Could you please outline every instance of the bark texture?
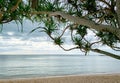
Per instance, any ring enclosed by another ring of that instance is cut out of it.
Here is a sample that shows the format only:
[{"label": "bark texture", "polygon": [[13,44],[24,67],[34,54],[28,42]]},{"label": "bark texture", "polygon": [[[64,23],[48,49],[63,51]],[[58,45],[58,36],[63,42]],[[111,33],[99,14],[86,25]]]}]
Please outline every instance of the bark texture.
[{"label": "bark texture", "polygon": [[90,29],[94,29],[98,31],[106,32],[110,32],[117,36],[119,39],[120,41],[120,29],[115,27],[113,27],[109,25],[97,24],[94,22],[85,18],[80,17],[76,17],[63,12],[59,11],[55,12],[33,12],[30,14],[47,14],[51,16],[55,16],[59,15],[65,19],[69,19],[68,20],[77,24],[83,25],[89,27]]}]

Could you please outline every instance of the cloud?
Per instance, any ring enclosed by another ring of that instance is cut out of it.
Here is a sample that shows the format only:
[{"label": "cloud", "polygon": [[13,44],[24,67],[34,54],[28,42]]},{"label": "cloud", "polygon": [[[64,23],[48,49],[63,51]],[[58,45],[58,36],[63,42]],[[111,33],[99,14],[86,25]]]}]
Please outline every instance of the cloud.
[{"label": "cloud", "polygon": [[[74,50],[67,52],[64,51],[59,47],[53,44],[54,43],[50,41],[52,40],[44,33],[40,33],[39,31],[36,31],[30,34],[29,33],[31,30],[39,26],[44,26],[41,24],[37,23],[33,23],[30,21],[26,20],[23,22],[24,30],[23,32],[20,32],[21,25],[19,23],[18,25],[13,22],[6,24],[3,25],[3,27],[1,26],[3,29],[3,30],[0,34],[0,54],[85,54],[81,52],[79,51],[81,50]],[[67,32],[64,37],[65,41],[66,39],[68,40],[66,45],[63,46],[66,48],[75,47],[71,44],[70,40],[70,36],[68,36],[68,33],[70,32]],[[89,37],[94,33],[90,32],[89,33],[90,36],[87,38],[91,38]]]},{"label": "cloud", "polygon": [[[4,24],[2,28],[3,28],[3,30],[0,34],[0,54],[62,54],[69,53],[67,54],[76,53],[74,52],[66,52],[64,51],[60,48],[52,43],[50,39],[45,33],[41,33],[38,31],[33,32],[32,34],[28,34],[31,30],[39,26],[43,26],[37,23],[33,23],[27,20],[25,20],[24,24],[23,22],[24,30],[23,32],[20,32],[20,26],[21,28],[20,24],[18,25],[14,23],[16,22],[7,23],[9,24]],[[67,46],[70,47],[70,46],[71,45]]]},{"label": "cloud", "polygon": [[1,45],[0,49],[0,53],[3,54],[59,54],[72,53],[70,52],[66,52],[59,48],[59,47],[55,45],[54,46],[52,42],[48,41],[39,41],[25,40],[24,41],[20,39],[12,38],[10,39],[2,39],[0,42]]}]

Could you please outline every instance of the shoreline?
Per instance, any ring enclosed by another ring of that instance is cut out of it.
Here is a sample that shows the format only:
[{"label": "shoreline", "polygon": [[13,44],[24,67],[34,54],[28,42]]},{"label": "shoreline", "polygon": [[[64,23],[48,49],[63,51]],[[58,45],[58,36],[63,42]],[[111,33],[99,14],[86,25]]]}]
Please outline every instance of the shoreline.
[{"label": "shoreline", "polygon": [[104,73],[106,72],[102,73],[91,73],[85,74],[87,73],[83,74],[67,74],[59,75],[55,75],[41,76],[29,76],[31,75],[23,76],[18,77],[20,76],[18,76],[14,77],[16,76],[12,77],[9,77],[5,78],[7,77],[3,78],[5,77],[1,78],[0,79],[1,80],[8,80],[21,79],[27,79],[40,78],[48,78],[61,77],[67,77],[71,76],[69,77],[74,76],[92,76],[96,75],[94,76],[101,75],[120,75],[120,72],[108,73]]},{"label": "shoreline", "polygon": [[120,73],[115,73],[111,74],[88,74],[82,75],[84,74],[80,75],[71,75],[59,76],[55,76],[41,77],[27,78],[17,78],[13,79],[15,78],[9,79],[0,79],[0,83],[120,83]]}]

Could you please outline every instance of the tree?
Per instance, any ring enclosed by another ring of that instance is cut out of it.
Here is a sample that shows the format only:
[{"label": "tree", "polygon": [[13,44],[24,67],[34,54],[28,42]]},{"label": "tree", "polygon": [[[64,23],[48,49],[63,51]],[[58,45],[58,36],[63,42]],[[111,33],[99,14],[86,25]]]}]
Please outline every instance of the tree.
[{"label": "tree", "polygon": [[[24,19],[28,19],[33,21],[40,22],[44,24],[44,27],[38,27],[31,31],[32,32],[38,29],[42,29],[53,41],[56,45],[60,46],[63,50],[68,51],[75,49],[79,49],[87,54],[87,52],[91,51],[106,55],[120,60],[120,56],[113,53],[108,52],[101,49],[97,48],[97,46],[105,46],[109,47],[114,50],[119,52],[120,50],[120,0],[0,0],[0,23],[2,24],[10,22],[14,20],[15,21],[19,21],[22,25],[22,23]],[[66,34],[66,32],[69,33],[69,41],[76,47],[65,49],[63,44],[67,43],[65,38]],[[92,40],[89,39],[89,32],[90,32],[94,33],[91,36],[95,38]]]}]

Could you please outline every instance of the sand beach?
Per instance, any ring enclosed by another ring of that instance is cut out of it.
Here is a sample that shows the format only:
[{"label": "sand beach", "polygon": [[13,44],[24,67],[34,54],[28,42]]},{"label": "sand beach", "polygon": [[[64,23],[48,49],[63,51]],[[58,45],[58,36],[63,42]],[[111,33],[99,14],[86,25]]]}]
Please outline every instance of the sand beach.
[{"label": "sand beach", "polygon": [[2,79],[1,78],[0,83],[120,83],[120,74],[98,74],[96,75],[84,75],[70,76],[61,76],[47,77],[32,78],[26,78],[12,79]]}]

